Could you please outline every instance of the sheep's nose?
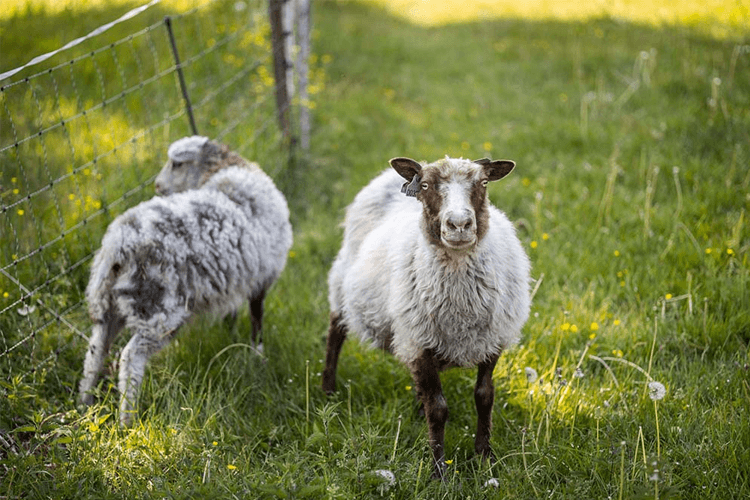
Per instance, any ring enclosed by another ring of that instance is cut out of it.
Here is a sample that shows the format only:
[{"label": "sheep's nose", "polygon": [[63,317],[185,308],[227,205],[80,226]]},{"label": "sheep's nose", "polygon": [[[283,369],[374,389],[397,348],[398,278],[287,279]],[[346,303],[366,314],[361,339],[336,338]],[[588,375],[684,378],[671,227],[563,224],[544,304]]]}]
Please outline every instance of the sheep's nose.
[{"label": "sheep's nose", "polygon": [[162,194],[163,188],[160,182],[156,181],[154,185],[155,191],[158,194]]},{"label": "sheep's nose", "polygon": [[460,213],[450,213],[446,219],[446,224],[449,229],[453,231],[460,231],[458,232],[468,231],[472,229],[474,221],[472,215],[468,212],[464,212]]}]

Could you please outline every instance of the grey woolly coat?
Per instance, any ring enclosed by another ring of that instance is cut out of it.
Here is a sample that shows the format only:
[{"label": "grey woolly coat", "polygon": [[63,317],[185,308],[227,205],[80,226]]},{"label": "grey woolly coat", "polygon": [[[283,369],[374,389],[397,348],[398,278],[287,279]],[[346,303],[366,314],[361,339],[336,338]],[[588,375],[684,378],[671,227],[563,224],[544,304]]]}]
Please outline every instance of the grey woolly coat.
[{"label": "grey woolly coat", "polygon": [[204,311],[222,315],[238,309],[243,301],[268,288],[283,270],[292,240],[289,212],[285,199],[262,169],[234,166],[218,171],[200,188],[149,200],[123,213],[108,228],[92,266],[92,274],[86,292],[91,318],[101,323],[108,311],[119,310],[131,331],[145,336],[168,334],[184,323],[191,314]]}]

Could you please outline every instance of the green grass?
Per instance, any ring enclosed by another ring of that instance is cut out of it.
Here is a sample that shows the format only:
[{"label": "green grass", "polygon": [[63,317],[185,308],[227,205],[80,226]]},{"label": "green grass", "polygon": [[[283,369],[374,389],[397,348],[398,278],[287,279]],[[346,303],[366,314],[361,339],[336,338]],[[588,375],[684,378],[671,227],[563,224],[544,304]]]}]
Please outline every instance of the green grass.
[{"label": "green grass", "polygon": [[[583,21],[534,21],[512,18],[429,27],[414,25],[379,8],[350,2],[317,2],[314,11],[316,55],[330,55],[321,92],[315,95],[313,148],[293,173],[274,173],[293,210],[295,242],[286,270],[266,301],[266,358],[249,355],[249,320],[245,311],[234,330],[222,322],[197,321],[151,362],[142,394],[140,422],[127,431],[116,427],[115,372],[110,369],[101,385],[101,403],[85,413],[75,408],[75,392],[85,348],[84,341],[60,327],[61,339],[45,333],[26,354],[39,361],[62,345],[67,349],[32,373],[16,356],[2,360],[1,436],[8,446],[0,445],[0,496],[31,498],[655,498],[734,499],[750,495],[750,232],[750,50],[750,37],[715,39],[687,26],[657,28],[607,18]],[[349,340],[341,353],[338,394],[327,399],[319,389],[328,313],[326,275],[340,244],[343,207],[396,155],[432,160],[445,156],[509,158],[518,162],[513,174],[490,188],[490,199],[513,219],[532,261],[537,290],[522,344],[502,355],[495,374],[497,392],[492,445],[499,461],[491,467],[473,457],[473,369],[444,372],[443,383],[451,413],[446,432],[447,482],[431,482],[426,427],[417,412],[409,373],[393,358]],[[652,378],[667,386],[665,399],[653,403],[646,385]],[[85,266],[69,277],[75,302],[86,279]],[[55,23],[52,15],[3,26],[8,34],[33,22]],[[390,489],[373,471],[391,469],[397,482]],[[530,385],[523,370],[534,367],[541,379]],[[4,42],[4,56],[25,59]],[[482,486],[490,477],[499,480],[498,490]],[[65,286],[55,290],[65,303]]]}]

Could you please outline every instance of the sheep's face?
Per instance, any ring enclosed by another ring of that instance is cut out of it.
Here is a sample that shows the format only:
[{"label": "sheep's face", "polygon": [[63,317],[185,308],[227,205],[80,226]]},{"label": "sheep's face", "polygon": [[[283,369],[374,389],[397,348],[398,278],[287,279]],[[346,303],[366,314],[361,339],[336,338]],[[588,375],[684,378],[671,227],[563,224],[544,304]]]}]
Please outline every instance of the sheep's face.
[{"label": "sheep's face", "polygon": [[406,158],[396,158],[390,161],[391,165],[409,184],[405,188],[407,195],[415,196],[423,205],[423,231],[430,242],[452,251],[463,251],[472,249],[487,231],[489,222],[489,212],[486,188],[488,182],[500,179],[508,174],[515,166],[514,162],[506,160],[491,161],[487,159],[472,161],[461,159],[452,159],[447,158],[424,166],[413,160]]},{"label": "sheep's face", "polygon": [[175,141],[168,149],[168,160],[155,180],[155,191],[162,196],[197,188],[201,185],[204,172],[208,167],[206,159],[217,145],[204,137],[198,136],[192,136]]}]

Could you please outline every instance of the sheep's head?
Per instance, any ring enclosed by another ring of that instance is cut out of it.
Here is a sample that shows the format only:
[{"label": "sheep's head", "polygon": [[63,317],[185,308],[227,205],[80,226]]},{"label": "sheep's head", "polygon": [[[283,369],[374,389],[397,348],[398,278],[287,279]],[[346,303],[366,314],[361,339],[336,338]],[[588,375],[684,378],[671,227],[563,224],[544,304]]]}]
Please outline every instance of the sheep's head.
[{"label": "sheep's head", "polygon": [[172,143],[168,150],[168,160],[155,180],[155,189],[158,194],[166,195],[200,187],[206,180],[208,172],[215,168],[218,158],[226,156],[227,148],[201,136],[190,136],[178,140]]},{"label": "sheep's head", "polygon": [[389,161],[391,165],[407,182],[402,190],[409,196],[414,196],[423,204],[423,216],[422,225],[426,236],[431,243],[453,250],[468,250],[474,247],[487,231],[489,222],[489,212],[486,188],[488,182],[501,179],[511,172],[515,165],[514,161],[481,159],[473,161],[447,158],[423,166],[410,158],[395,158]]}]

